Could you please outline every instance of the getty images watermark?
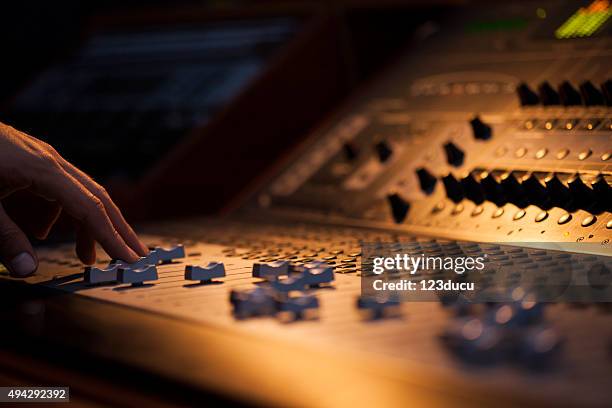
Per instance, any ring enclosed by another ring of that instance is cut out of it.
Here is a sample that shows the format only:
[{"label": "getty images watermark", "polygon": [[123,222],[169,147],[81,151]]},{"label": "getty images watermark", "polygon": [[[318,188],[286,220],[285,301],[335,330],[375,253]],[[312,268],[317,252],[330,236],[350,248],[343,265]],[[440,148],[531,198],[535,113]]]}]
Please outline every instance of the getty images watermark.
[{"label": "getty images watermark", "polygon": [[612,249],[598,244],[572,243],[497,243],[484,244],[456,241],[414,241],[394,243],[366,243],[362,245],[362,294],[366,296],[391,297],[406,301],[436,301],[443,297],[460,295],[476,302],[502,302],[511,301],[517,288],[531,296],[534,300],[545,302],[612,302]]}]

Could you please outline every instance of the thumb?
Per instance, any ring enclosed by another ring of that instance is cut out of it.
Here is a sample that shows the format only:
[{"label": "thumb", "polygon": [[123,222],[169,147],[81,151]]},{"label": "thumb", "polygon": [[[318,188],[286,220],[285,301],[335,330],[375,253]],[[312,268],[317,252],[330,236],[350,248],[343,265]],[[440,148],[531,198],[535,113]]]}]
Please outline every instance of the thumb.
[{"label": "thumb", "polygon": [[19,277],[25,277],[35,272],[38,265],[33,249],[27,237],[23,232],[6,213],[0,203],[0,260],[9,271],[12,276]]}]

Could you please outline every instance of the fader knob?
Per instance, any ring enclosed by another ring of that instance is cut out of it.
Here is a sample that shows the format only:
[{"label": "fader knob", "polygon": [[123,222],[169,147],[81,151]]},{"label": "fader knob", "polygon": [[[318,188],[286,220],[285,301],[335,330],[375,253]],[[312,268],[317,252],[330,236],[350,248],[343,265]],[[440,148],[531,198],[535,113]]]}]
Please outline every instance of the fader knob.
[{"label": "fader knob", "polygon": [[380,162],[383,163],[387,161],[392,155],[393,153],[392,149],[387,142],[383,141],[381,141],[375,145],[375,149],[378,156]]},{"label": "fader knob", "polygon": [[578,173],[576,173],[567,180],[567,184],[571,193],[573,199],[576,204],[582,208],[589,208],[594,201],[594,193],[592,189],[585,184]]},{"label": "fader knob", "polygon": [[601,86],[602,92],[607,106],[612,106],[612,80],[608,79],[608,80],[601,84]]},{"label": "fader knob", "polygon": [[517,86],[516,91],[520,101],[521,106],[531,106],[539,104],[539,97],[526,83],[522,83]]},{"label": "fader knob", "polygon": [[443,147],[447,158],[447,162],[451,165],[457,167],[461,166],[463,163],[465,154],[461,149],[456,146],[453,142],[449,141],[449,142],[445,143]]},{"label": "fader knob", "polygon": [[580,86],[580,90],[585,106],[591,106],[604,105],[604,97],[602,93],[589,81],[584,81]]},{"label": "fader knob", "polygon": [[396,223],[400,223],[404,221],[410,208],[410,204],[405,200],[397,193],[387,195],[387,199],[391,208],[393,218]]},{"label": "fader knob", "polygon": [[545,185],[548,192],[555,205],[561,208],[565,208],[572,197],[569,189],[560,179],[556,173],[551,173],[553,174],[548,175],[544,180]]},{"label": "fader knob", "polygon": [[498,179],[494,174],[487,172],[483,172],[480,177],[481,177],[481,184],[485,192],[486,198],[490,201],[501,207],[507,202],[506,196],[504,191]]},{"label": "fader knob", "polygon": [[467,198],[477,204],[483,203],[485,199],[485,195],[482,187],[475,178],[472,173],[468,173],[466,176],[461,179],[461,184]]},{"label": "fader knob", "polygon": [[143,286],[145,281],[153,281],[158,279],[158,274],[157,269],[155,265],[150,265],[140,269],[125,268],[121,267],[119,268],[117,278],[120,283],[128,283],[133,285],[131,286]]},{"label": "fader knob", "polygon": [[428,194],[432,193],[437,181],[436,177],[431,174],[426,168],[422,167],[416,170],[417,178],[418,176],[420,186],[423,191]]},{"label": "fader knob", "polygon": [[487,140],[491,138],[492,134],[492,127],[485,123],[476,115],[470,122],[472,129],[474,138],[481,140]]},{"label": "fader knob", "polygon": [[443,177],[442,180],[446,193],[447,197],[454,202],[459,203],[463,199],[464,195],[463,187],[457,179],[450,173]]},{"label": "fader knob", "polygon": [[582,100],[580,94],[568,81],[563,81],[559,87],[559,94],[561,102],[565,106],[572,106],[581,105]]}]

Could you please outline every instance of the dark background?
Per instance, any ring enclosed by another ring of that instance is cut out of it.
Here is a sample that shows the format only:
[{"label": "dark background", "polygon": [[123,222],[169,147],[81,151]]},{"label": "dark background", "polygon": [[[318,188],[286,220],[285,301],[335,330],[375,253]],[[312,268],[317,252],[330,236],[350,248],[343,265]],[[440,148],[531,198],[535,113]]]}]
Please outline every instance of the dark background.
[{"label": "dark background", "polygon": [[[95,163],[80,160],[79,153],[71,152],[67,157],[108,187],[116,200],[132,221],[215,213],[232,206],[238,196],[322,121],[336,110],[373,77],[383,70],[403,48],[410,47],[414,32],[422,24],[447,14],[458,1],[348,1],[278,1],[106,1],[4,2],[1,7],[0,44],[2,67],[0,78],[0,119],[10,108],[12,98],[43,70],[68,58],[100,24],[118,21],[124,26],[132,24],[126,17],[155,14],[168,15],[165,22],[172,24],[176,14],[191,14],[193,9],[201,16],[230,14],[234,16],[260,14],[305,16],[320,23],[308,43],[293,47],[291,60],[273,68],[237,101],[233,101],[216,120],[192,133],[189,145],[181,140],[174,152],[161,154],[158,160],[161,164],[145,177],[120,184],[98,177]],[[26,116],[11,124],[44,140],[47,129]],[[247,116],[258,119],[241,127],[239,118]],[[95,161],[108,159],[100,155]]]}]

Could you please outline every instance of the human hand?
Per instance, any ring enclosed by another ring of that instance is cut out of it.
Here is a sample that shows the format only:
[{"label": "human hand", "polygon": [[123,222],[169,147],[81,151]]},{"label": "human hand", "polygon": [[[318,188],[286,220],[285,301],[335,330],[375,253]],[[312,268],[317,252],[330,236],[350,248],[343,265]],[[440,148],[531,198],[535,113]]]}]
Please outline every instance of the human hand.
[{"label": "human hand", "polygon": [[96,258],[95,245],[96,240],[110,256],[128,262],[134,262],[148,253],[148,249],[138,238],[104,188],[80,170],[60,156],[55,149],[46,143],[0,122],[0,201],[17,192],[39,202],[38,210],[27,216],[27,222],[18,223],[11,219],[0,202],[0,260],[13,276],[23,277],[34,273],[38,265],[36,255],[23,229],[38,239],[45,239],[63,209],[76,221],[76,253],[84,264],[93,264]]}]

